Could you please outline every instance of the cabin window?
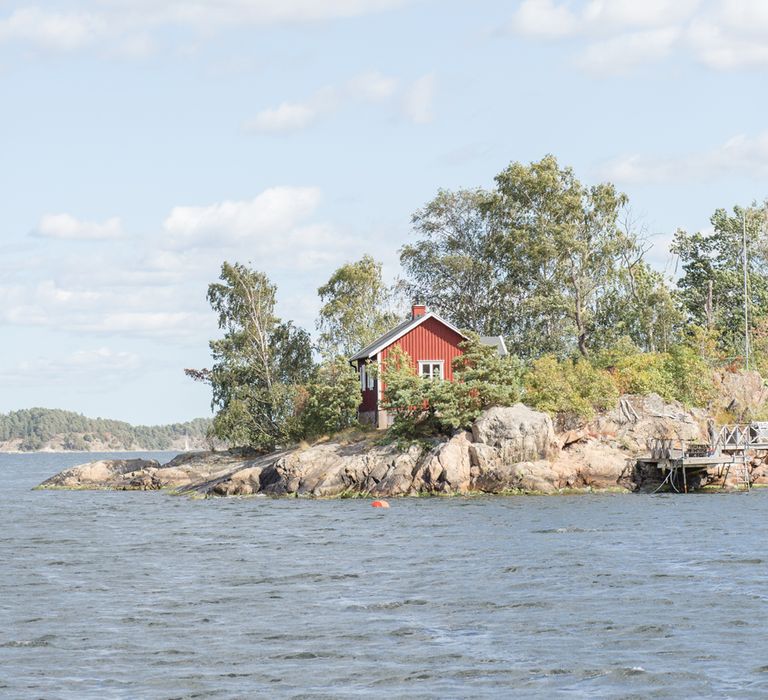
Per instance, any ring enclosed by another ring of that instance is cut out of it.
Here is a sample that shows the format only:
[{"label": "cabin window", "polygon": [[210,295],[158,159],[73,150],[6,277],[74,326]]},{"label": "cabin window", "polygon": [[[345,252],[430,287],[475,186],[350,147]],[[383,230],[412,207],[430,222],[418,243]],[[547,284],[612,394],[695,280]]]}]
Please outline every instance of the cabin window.
[{"label": "cabin window", "polygon": [[436,379],[440,380],[444,379],[444,365],[443,361],[419,361],[419,375],[423,378],[429,379],[431,380]]},{"label": "cabin window", "polygon": [[366,365],[361,363],[360,368],[360,383],[362,391],[374,389],[374,384],[375,378],[370,372],[366,371]]}]

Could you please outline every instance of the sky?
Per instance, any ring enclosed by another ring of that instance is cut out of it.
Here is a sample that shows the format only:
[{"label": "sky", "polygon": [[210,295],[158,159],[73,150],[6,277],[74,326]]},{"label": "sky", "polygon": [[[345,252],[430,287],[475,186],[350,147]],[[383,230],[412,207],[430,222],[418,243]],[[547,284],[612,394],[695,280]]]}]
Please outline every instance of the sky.
[{"label": "sky", "polygon": [[629,196],[633,216],[654,245],[648,256],[656,268],[675,274],[668,246],[675,229],[704,230],[714,209],[763,200],[768,194],[768,3],[763,0],[269,0],[58,0],[30,3],[0,0],[0,386],[0,413],[39,405],[145,424],[176,422],[210,414],[210,389],[185,378],[182,368],[209,366],[208,340],[219,333],[204,295],[225,260],[243,262],[265,272],[278,287],[278,314],[313,332],[319,303],[316,292],[338,266],[368,253],[382,261],[388,280],[399,275],[398,249],[413,238],[409,217],[441,188],[488,186],[511,161],[532,162],[551,152],[586,184],[610,180]]}]

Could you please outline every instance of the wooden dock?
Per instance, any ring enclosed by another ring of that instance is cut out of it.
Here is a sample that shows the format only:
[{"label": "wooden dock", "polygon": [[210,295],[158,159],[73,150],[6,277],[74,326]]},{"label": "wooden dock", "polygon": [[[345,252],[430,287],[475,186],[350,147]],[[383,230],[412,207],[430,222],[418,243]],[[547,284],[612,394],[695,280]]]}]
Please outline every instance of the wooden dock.
[{"label": "wooden dock", "polygon": [[752,455],[758,451],[768,451],[768,422],[754,422],[747,425],[727,425],[711,433],[709,443],[691,442],[667,438],[652,439],[647,442],[648,453],[640,457],[637,461],[657,466],[664,478],[656,491],[667,485],[672,491],[685,493],[699,484],[704,473],[713,469],[717,470],[717,478],[722,480],[723,487],[732,468],[738,469],[743,476],[745,487],[749,490],[751,486],[748,464]]}]

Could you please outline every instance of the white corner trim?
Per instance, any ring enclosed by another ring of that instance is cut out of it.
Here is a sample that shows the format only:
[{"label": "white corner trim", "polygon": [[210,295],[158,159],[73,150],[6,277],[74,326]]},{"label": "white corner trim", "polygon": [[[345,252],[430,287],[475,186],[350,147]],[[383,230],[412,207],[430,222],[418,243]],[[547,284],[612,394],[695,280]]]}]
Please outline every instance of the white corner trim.
[{"label": "white corner trim", "polygon": [[377,364],[377,376],[376,380],[377,390],[377,412],[380,406],[382,397],[382,362],[380,354],[376,353],[375,360]]}]

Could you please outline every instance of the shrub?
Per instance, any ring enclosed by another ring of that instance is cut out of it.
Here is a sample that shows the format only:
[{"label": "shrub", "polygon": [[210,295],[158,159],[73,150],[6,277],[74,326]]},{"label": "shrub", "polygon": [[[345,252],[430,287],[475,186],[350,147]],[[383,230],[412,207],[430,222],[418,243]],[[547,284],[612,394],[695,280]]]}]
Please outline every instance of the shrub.
[{"label": "shrub", "polygon": [[630,339],[625,337],[619,340],[616,345],[603,351],[596,357],[594,362],[597,367],[607,370],[611,374],[619,394],[646,394],[654,392],[667,399],[672,398],[674,392],[665,367],[667,357],[665,353],[644,352],[634,345]]},{"label": "shrub", "polygon": [[597,411],[605,410],[615,405],[618,398],[618,391],[610,375],[607,371],[594,366],[584,358],[559,361],[551,354],[533,361],[525,377],[525,387],[524,402],[534,408],[554,414],[560,414],[586,419],[592,418]]},{"label": "shrub", "polygon": [[702,348],[706,340],[705,333],[697,331],[691,335],[688,342],[674,345],[666,353],[643,352],[625,339],[596,357],[596,365],[609,371],[620,393],[646,394],[655,392],[667,400],[676,400],[688,406],[706,406],[715,396],[713,370]]},{"label": "shrub", "polygon": [[483,345],[478,336],[474,335],[460,345],[463,354],[455,359],[453,364],[454,382],[429,380],[416,376],[410,357],[401,349],[396,347],[390,355],[383,372],[384,390],[384,408],[393,413],[392,433],[411,437],[450,432],[458,428],[468,428],[484,409],[494,405],[510,405],[520,400],[522,365],[518,359],[512,356],[500,357],[494,347]]},{"label": "shrub", "polygon": [[511,405],[519,401],[521,396],[523,365],[516,356],[508,355],[504,357],[500,356],[495,347],[482,344],[477,334],[471,334],[469,339],[459,345],[463,353],[453,361],[454,383],[438,383],[434,388],[437,417],[445,428],[468,428],[484,409],[495,405]]},{"label": "shrub", "polygon": [[306,395],[300,415],[300,429],[301,437],[312,438],[337,432],[357,424],[357,410],[360,403],[360,393],[359,376],[353,367],[343,358],[340,357],[323,363],[318,369],[314,378],[306,388]]},{"label": "shrub", "polygon": [[433,382],[419,377],[414,370],[410,356],[397,345],[389,354],[384,364],[381,378],[383,382],[382,407],[392,415],[393,422],[390,430],[392,434],[404,437],[412,437],[439,432],[439,427],[435,418],[435,409],[433,399]]},{"label": "shrub", "polygon": [[713,377],[713,370],[697,351],[696,349],[686,344],[679,344],[670,349],[665,362],[665,372],[668,377],[674,398],[687,405],[702,407],[707,405],[714,397],[716,392]]}]

